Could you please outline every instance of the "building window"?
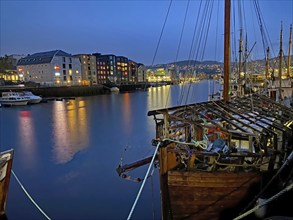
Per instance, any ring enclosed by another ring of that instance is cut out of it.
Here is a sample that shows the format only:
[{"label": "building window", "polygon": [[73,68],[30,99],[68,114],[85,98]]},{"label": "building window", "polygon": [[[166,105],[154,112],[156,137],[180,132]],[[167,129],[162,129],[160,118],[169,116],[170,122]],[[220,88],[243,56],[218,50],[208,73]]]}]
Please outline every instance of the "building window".
[{"label": "building window", "polygon": [[62,58],[64,63],[65,61],[66,63],[65,57]]},{"label": "building window", "polygon": [[64,76],[63,79],[65,82],[67,80],[66,76]]},{"label": "building window", "polygon": [[63,70],[63,75],[66,75],[66,70]]},{"label": "building window", "polygon": [[69,64],[69,69],[72,69],[72,64]]},{"label": "building window", "polygon": [[64,62],[63,64],[63,68],[65,69],[66,68],[66,64]]},{"label": "building window", "polygon": [[69,62],[72,63],[72,58],[69,58]]}]

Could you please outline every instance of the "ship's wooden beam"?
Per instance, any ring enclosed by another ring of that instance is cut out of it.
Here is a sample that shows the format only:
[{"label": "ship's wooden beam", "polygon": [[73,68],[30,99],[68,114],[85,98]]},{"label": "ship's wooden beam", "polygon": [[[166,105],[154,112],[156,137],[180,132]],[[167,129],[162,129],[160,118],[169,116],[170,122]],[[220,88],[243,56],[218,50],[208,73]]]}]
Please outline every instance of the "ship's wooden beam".
[{"label": "ship's wooden beam", "polygon": [[236,115],[237,115],[242,118],[248,121],[252,124],[256,124],[257,126],[262,128],[266,131],[270,133],[274,133],[272,134],[276,133],[272,130],[266,127],[261,124],[256,120],[255,121],[250,119],[250,118],[245,116],[245,115],[237,113],[237,112],[232,109],[233,108],[228,107],[222,103],[219,103],[220,106],[227,111],[229,110],[231,112]]},{"label": "ship's wooden beam", "polygon": [[[270,125],[277,128],[280,130],[284,131],[284,128],[287,132],[291,132],[291,130],[285,126],[284,125],[284,124],[278,122],[279,119],[279,115],[273,114],[271,114],[269,110],[257,109],[255,109],[255,113],[256,112],[260,115],[262,115],[258,117],[261,117],[267,120],[272,122],[272,125]],[[237,106],[237,110],[242,109],[242,112],[247,114],[250,113],[251,113],[250,108],[242,103],[234,103],[228,106],[231,108],[235,108],[235,106]],[[273,118],[274,118],[274,120],[270,119]],[[276,120],[276,116],[277,118],[278,120]],[[287,119],[288,121],[288,118]]]},{"label": "ship's wooden beam", "polygon": [[[143,159],[136,161],[132,163],[123,165],[119,165],[117,169],[116,167],[116,170],[119,176],[123,173],[130,171],[137,168],[145,165],[151,162],[153,156],[148,156],[150,157],[147,157]],[[157,155],[156,158],[154,159],[157,159]]]},{"label": "ship's wooden beam", "polygon": [[293,117],[293,110],[273,100],[272,100],[269,98],[265,96],[257,95],[259,94],[254,94],[254,96],[255,96],[262,100],[263,101],[269,102],[270,103],[274,105],[279,107],[280,108],[284,111],[291,115],[292,119]]},{"label": "ship's wooden beam", "polygon": [[[274,117],[282,121],[283,122],[288,121],[289,118],[293,118],[292,117],[290,114],[286,114],[282,109],[277,106],[271,106],[271,108],[263,109],[262,106],[264,102],[261,100],[254,100],[254,108],[259,109],[263,112],[267,112],[267,114],[271,114]],[[282,111],[282,113],[280,116],[279,112]]]},{"label": "ship's wooden beam", "polygon": [[[222,110],[217,107],[216,108],[213,106],[209,105],[205,105],[205,109],[206,107],[207,109],[218,117],[224,120],[233,126],[242,131],[247,133],[249,132],[242,127],[237,124],[233,121],[228,118],[229,117],[224,116],[228,114],[224,111]],[[233,120],[237,121],[239,123],[243,126],[248,127],[258,132],[260,132],[260,131],[256,129],[251,126],[245,124],[240,120],[233,118]]]}]

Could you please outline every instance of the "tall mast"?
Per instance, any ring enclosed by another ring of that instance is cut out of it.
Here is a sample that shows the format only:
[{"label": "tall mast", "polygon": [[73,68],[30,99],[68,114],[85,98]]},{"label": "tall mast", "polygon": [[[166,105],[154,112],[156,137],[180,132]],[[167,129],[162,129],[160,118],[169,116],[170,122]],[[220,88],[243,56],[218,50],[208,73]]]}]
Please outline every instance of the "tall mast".
[{"label": "tall mast", "polygon": [[282,98],[282,57],[283,59],[282,55],[283,57],[282,42],[282,31],[283,33],[282,22],[281,24],[280,39],[280,43],[279,58],[279,102],[281,102]]},{"label": "tall mast", "polygon": [[266,67],[265,71],[266,69],[265,74],[265,80],[266,78],[264,86],[265,87],[265,91],[267,91],[268,85],[267,86],[269,75],[269,56],[270,50],[268,46],[266,53],[267,51],[266,58]]},{"label": "tall mast", "polygon": [[238,64],[239,66],[238,71],[239,69],[238,75],[238,79],[240,79],[240,75],[242,71],[242,56],[243,44],[242,33],[242,29],[240,29],[240,33],[239,48],[239,52],[238,50],[239,54],[239,64]]},{"label": "tall mast", "polygon": [[265,79],[268,80],[269,72],[269,56],[270,50],[268,46],[266,53],[267,51],[266,58],[266,67],[265,71],[266,69],[265,74]]},{"label": "tall mast", "polygon": [[243,89],[242,82],[243,78],[241,76],[241,72],[243,71],[242,68],[242,58],[243,46],[242,31],[242,27],[240,30],[239,50],[239,61],[238,74],[237,85],[238,83],[237,91],[238,89],[237,94],[239,95],[243,95],[242,93]]},{"label": "tall mast", "polygon": [[287,73],[288,77],[290,77],[290,73],[291,59],[291,55],[292,41],[292,23],[290,26],[290,33],[289,42],[288,57],[288,64]]},{"label": "tall mast", "polygon": [[[245,83],[244,85],[247,85],[248,80],[247,77],[248,79],[247,68],[248,52],[248,37],[246,32],[245,42],[245,46],[244,57],[244,62],[243,71],[245,75],[244,74],[245,78],[244,76]],[[246,86],[243,88],[245,89]],[[249,86],[250,88],[250,83]],[[244,91],[245,94],[245,90]]]},{"label": "tall mast", "polygon": [[230,66],[230,12],[231,4],[230,0],[225,0],[225,8],[224,27],[224,80],[223,97],[224,101],[229,101],[229,86]]}]

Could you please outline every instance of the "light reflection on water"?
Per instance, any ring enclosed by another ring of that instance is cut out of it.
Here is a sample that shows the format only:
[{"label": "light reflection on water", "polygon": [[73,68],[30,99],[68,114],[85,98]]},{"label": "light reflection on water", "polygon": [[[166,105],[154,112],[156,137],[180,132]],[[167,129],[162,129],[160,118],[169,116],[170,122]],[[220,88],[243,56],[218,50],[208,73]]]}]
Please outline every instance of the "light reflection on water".
[{"label": "light reflection on water", "polygon": [[22,142],[22,146],[21,151],[22,149],[22,154],[25,155],[27,163],[25,163],[26,168],[30,168],[34,166],[36,161],[36,154],[37,148],[36,150],[35,130],[33,119],[29,110],[22,110],[24,111],[19,111],[19,115],[18,120],[19,118],[18,135],[15,137],[19,136],[18,138],[23,141]]},{"label": "light reflection on water", "polygon": [[88,142],[89,136],[87,122],[87,116],[84,101],[71,100],[67,102],[55,102],[53,106],[53,130],[52,128],[53,136],[53,157],[56,163],[61,164],[66,163],[72,160],[75,154],[84,149],[88,147]]},{"label": "light reflection on water", "polygon": [[128,93],[125,93],[123,97],[123,108],[121,109],[122,113],[121,115],[122,115],[121,119],[123,120],[124,128],[127,134],[130,135],[133,131],[131,120],[132,120],[131,117],[132,113],[130,95],[132,94]]}]

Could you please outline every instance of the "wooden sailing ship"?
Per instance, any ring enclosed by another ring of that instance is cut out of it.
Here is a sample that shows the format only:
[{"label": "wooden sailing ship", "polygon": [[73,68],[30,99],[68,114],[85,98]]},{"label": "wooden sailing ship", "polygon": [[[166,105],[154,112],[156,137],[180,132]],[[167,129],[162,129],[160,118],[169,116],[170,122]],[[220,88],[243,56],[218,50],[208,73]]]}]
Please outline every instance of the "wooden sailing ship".
[{"label": "wooden sailing ship", "polygon": [[[225,0],[224,63],[224,84],[223,99],[221,100],[150,111],[148,115],[154,117],[156,124],[156,140],[161,143],[158,155],[160,171],[160,178],[163,219],[230,219],[235,217],[250,203],[257,202],[253,200],[269,194],[269,189],[274,181],[274,174],[279,172],[284,162],[292,151],[292,133],[293,111],[266,97],[255,94],[251,94],[244,96],[229,97],[230,53],[230,0]],[[286,175],[282,178],[278,176],[280,182],[287,183],[292,176]]]},{"label": "wooden sailing ship", "polygon": [[9,185],[10,181],[11,172],[12,168],[12,164],[14,152],[14,150],[9,150],[0,153],[0,218],[3,219],[5,218],[5,210],[7,201]]},{"label": "wooden sailing ship", "polygon": [[[261,189],[266,183],[280,167],[292,149],[292,142],[288,142],[292,136],[293,111],[263,96],[252,95],[240,98],[236,97],[227,102],[222,100],[150,111],[147,115],[154,116],[156,122],[157,140],[162,142],[159,151],[159,163],[163,219],[217,219],[221,218],[228,219],[232,216],[236,217]],[[285,176],[283,182],[289,181]]]},{"label": "wooden sailing ship", "polygon": [[[225,0],[224,66],[224,84],[223,99],[221,100],[150,111],[148,115],[154,117],[156,124],[156,140],[161,143],[158,156],[160,171],[160,178],[162,205],[162,219],[230,219],[237,216],[249,202],[255,203],[254,199],[267,195],[274,179],[274,174],[279,171],[288,156],[292,151],[292,133],[293,111],[266,97],[253,94],[240,97],[229,97],[230,53],[230,0]],[[292,177],[285,175],[283,179],[279,176],[281,183],[288,182]]]},{"label": "wooden sailing ship", "polygon": [[[284,163],[292,159],[293,137],[293,110],[282,105],[266,96],[252,94],[230,97],[229,92],[230,56],[230,0],[225,0],[224,67],[224,82],[223,99],[219,100],[154,110],[148,112],[148,116],[153,116],[156,124],[156,137],[153,141],[154,145],[159,147],[157,157],[159,165],[162,215],[162,219],[231,219],[237,217],[247,207],[251,208],[259,198],[267,198],[280,190],[277,186],[286,186],[292,179],[292,164],[284,168]],[[151,158],[147,158],[142,161],[129,165],[119,166],[117,170],[120,176],[132,169],[149,162]]]}]

